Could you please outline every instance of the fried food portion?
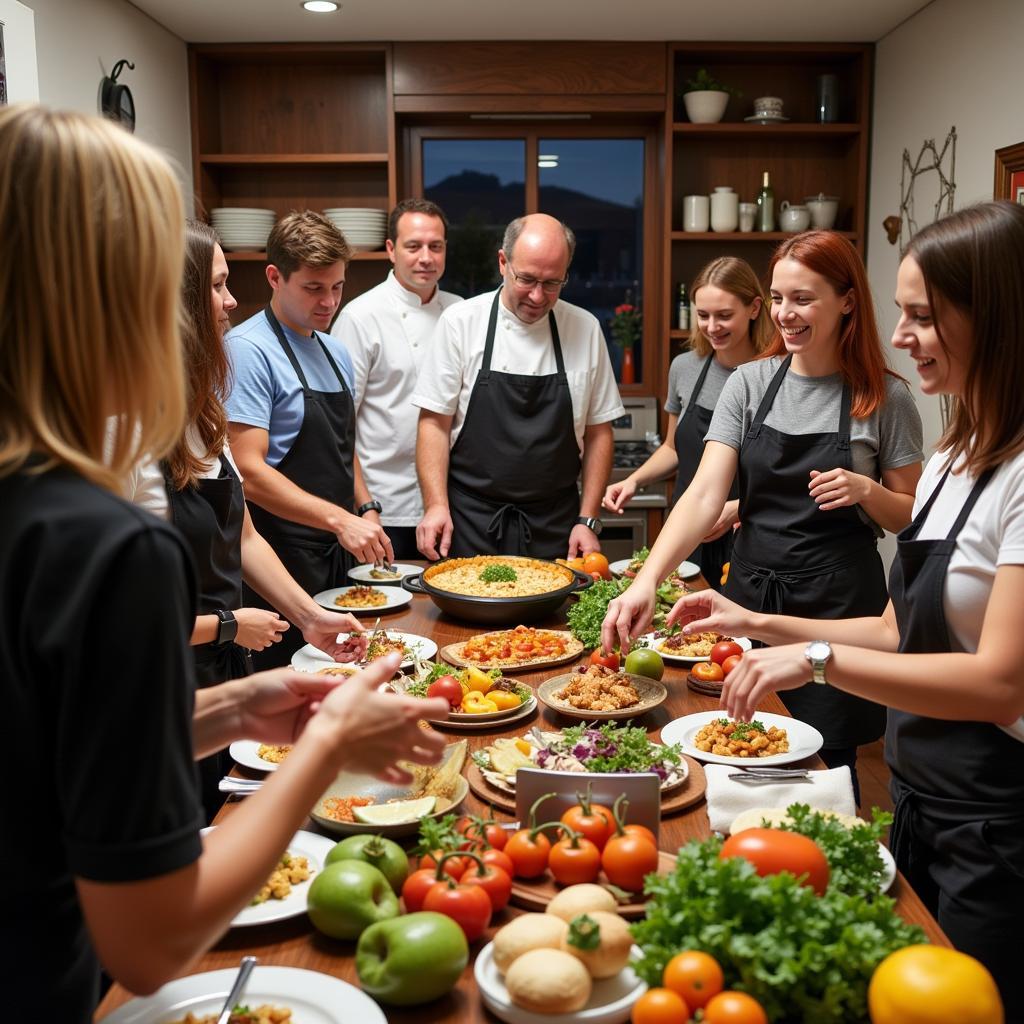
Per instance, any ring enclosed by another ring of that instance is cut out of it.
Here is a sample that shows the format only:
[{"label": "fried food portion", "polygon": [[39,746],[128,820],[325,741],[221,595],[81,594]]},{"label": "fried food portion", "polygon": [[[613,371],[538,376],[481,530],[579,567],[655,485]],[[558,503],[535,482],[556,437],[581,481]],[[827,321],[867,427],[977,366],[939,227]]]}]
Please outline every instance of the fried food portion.
[{"label": "fried food portion", "polygon": [[307,858],[303,856],[294,856],[286,851],[282,856],[277,866],[269,878],[249,903],[256,906],[271,899],[283,900],[290,895],[292,885],[308,880],[312,875]]},{"label": "fried food portion", "polygon": [[699,730],[694,737],[694,746],[699,750],[722,756],[745,758],[765,757],[789,751],[787,730],[773,726],[766,728],[761,722],[755,721],[748,723],[721,718],[710,722]]},{"label": "fried food portion", "polygon": [[339,606],[360,608],[365,607],[379,607],[385,605],[388,599],[384,592],[371,586],[355,586],[340,594],[336,597],[334,603]]},{"label": "fried food portion", "polygon": [[708,657],[716,644],[720,642],[733,639],[711,631],[684,636],[681,632],[665,639],[657,646],[657,650],[678,657]]},{"label": "fried food portion", "polygon": [[355,822],[353,807],[364,807],[374,803],[374,798],[365,798],[357,796],[349,797],[329,797],[323,800],[319,813],[324,816],[342,822]]},{"label": "fried food portion", "polygon": [[291,745],[275,745],[261,744],[258,749],[258,757],[263,760],[276,764],[280,764],[288,755],[292,749]]},{"label": "fried food portion", "polygon": [[585,672],[572,674],[568,684],[554,694],[555,698],[566,702],[576,709],[594,711],[616,711],[631,707],[639,703],[639,695],[628,676],[599,665],[590,665]]}]

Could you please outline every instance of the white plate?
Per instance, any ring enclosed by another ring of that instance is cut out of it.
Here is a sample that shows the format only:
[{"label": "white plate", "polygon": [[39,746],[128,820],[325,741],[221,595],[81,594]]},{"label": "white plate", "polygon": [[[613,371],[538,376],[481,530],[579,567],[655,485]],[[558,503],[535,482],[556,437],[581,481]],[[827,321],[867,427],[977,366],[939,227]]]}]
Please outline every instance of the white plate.
[{"label": "white plate", "polygon": [[[316,672],[329,665],[350,663],[336,663],[329,655],[310,644],[307,644],[292,655],[291,667],[300,672]],[[436,655],[438,648],[436,643],[427,637],[395,630],[385,630],[389,639],[401,640],[404,645],[419,655],[421,659],[430,659]],[[411,668],[414,664],[414,658],[410,655],[400,664],[403,669]],[[354,667],[365,663],[351,663]]]},{"label": "white plate", "polygon": [[276,217],[276,213],[273,209],[263,208],[235,207],[224,207],[222,208],[214,208],[210,211],[212,216],[217,216],[225,213],[236,214],[258,215],[262,216],[267,215]]},{"label": "white plate", "polygon": [[883,868],[882,877],[879,884],[882,892],[888,892],[892,886],[896,878],[897,870],[896,864],[892,854],[883,844],[879,843],[879,852],[883,862]]},{"label": "white plate", "polygon": [[[296,856],[303,856],[308,859],[311,876],[307,881],[293,884],[289,895],[284,899],[270,899],[260,904],[247,906],[240,911],[231,922],[231,927],[243,927],[280,921],[303,915],[306,911],[308,890],[313,878],[323,869],[327,856],[336,844],[335,840],[307,831],[300,831],[288,842],[287,852]],[[214,830],[214,826],[200,830],[203,835]]]},{"label": "white plate", "polygon": [[[474,974],[478,989],[487,1008],[502,1020],[512,1024],[621,1024],[629,1020],[633,1005],[647,989],[647,985],[636,975],[631,966],[627,966],[612,978],[594,981],[591,996],[584,1008],[572,1014],[541,1014],[521,1008],[512,1003],[502,977],[494,963],[492,942],[481,948],[474,965]],[[639,947],[633,945],[630,956],[633,961],[638,960],[643,955]]]},{"label": "white plate", "polygon": [[755,114],[750,116],[745,117],[744,121],[750,123],[768,124],[788,122],[790,119],[782,115],[775,115]]},{"label": "white plate", "polygon": [[[710,661],[710,655],[701,657],[691,657],[676,655],[661,651],[658,645],[662,643],[665,637],[656,637],[654,633],[643,634],[641,639],[645,640],[650,649],[655,650],[667,662],[689,665]],[[745,652],[751,650],[752,642],[746,637],[735,637],[731,640],[738,644]]]},{"label": "white plate", "polygon": [[352,587],[334,588],[314,595],[314,600],[323,607],[333,611],[344,612],[351,612],[357,614],[375,615],[402,607],[410,603],[413,595],[409,592],[399,588],[386,586],[381,589],[386,599],[385,603],[369,607],[351,607],[335,603],[335,598],[348,592]]},{"label": "white plate", "polygon": [[487,729],[502,729],[509,723],[527,716],[537,707],[538,703],[536,696],[531,694],[530,698],[518,707],[509,712],[497,715],[492,714],[472,715],[460,712],[458,717],[435,721],[431,720],[433,724],[441,728],[464,731],[471,731]]},{"label": "white plate", "polygon": [[[244,997],[245,1003],[252,1006],[267,1004],[287,1007],[293,1010],[293,1019],[301,1024],[336,1024],[340,1020],[357,1021],[361,1024],[387,1024],[387,1018],[376,1002],[356,987],[337,978],[318,972],[295,968],[257,965],[251,976]],[[179,978],[168,983],[152,996],[134,999],[104,1018],[101,1024],[160,1024],[182,1018],[189,1012],[199,1016],[219,1013],[237,975],[236,967]]]},{"label": "white plate", "polygon": [[[678,567],[677,572],[685,579],[691,578],[700,574],[701,570],[699,565],[690,561],[683,561]],[[610,563],[609,568],[613,575],[621,577],[632,561],[632,559],[621,559]]]},{"label": "white plate", "polygon": [[392,579],[376,579],[370,575],[371,570],[378,567],[371,564],[364,564],[356,566],[348,571],[349,579],[362,583],[366,583],[376,586],[399,586],[403,578],[414,575],[422,571],[422,566],[400,563],[392,563],[392,568],[400,574],[398,578]]},{"label": "white plate", "polygon": [[672,720],[661,729],[661,743],[666,744],[681,743],[683,752],[700,761],[727,765],[764,766],[791,763],[816,753],[823,746],[823,738],[820,732],[812,726],[799,720],[775,714],[758,712],[755,718],[766,726],[774,726],[786,730],[790,748],[788,752],[764,757],[750,758],[731,757],[699,751],[693,744],[694,737],[701,728],[713,720],[727,717],[723,710],[696,713]]},{"label": "white plate", "polygon": [[261,745],[260,741],[244,740],[239,740],[232,743],[229,748],[230,756],[239,764],[245,767],[260,771],[274,771],[279,767],[277,763],[266,761],[259,757],[258,750]]}]

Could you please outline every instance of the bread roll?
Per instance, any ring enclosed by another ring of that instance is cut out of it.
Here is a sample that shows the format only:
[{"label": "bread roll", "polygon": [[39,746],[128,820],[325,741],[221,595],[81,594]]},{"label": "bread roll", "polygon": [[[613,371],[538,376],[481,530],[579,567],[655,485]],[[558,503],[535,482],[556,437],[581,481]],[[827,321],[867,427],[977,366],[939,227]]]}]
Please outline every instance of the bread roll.
[{"label": "bread roll", "polygon": [[604,887],[589,882],[569,886],[555,895],[546,908],[546,913],[555,915],[568,922],[580,914],[601,911],[612,913],[617,913],[617,903],[615,897]]},{"label": "bread roll", "polygon": [[499,930],[493,938],[493,957],[495,966],[503,976],[515,960],[528,951],[538,949],[560,950],[562,938],[568,929],[567,922],[555,916],[541,913],[530,913],[516,918]]},{"label": "bread roll", "polygon": [[588,1003],[592,989],[591,975],[580,961],[568,953],[559,950],[535,949],[521,955],[512,963],[505,978],[505,984],[512,1002],[524,1009],[539,1013],[552,1014],[572,1013],[582,1009]]}]

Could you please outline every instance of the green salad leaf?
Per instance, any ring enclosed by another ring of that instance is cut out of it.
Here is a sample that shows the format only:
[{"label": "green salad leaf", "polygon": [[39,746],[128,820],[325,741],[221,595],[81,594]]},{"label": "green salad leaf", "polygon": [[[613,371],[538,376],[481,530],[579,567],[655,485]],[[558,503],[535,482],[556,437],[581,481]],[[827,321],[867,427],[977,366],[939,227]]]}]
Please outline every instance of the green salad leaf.
[{"label": "green salad leaf", "polygon": [[654,772],[663,778],[682,761],[681,744],[662,745],[651,742],[644,728],[627,723],[624,727],[609,721],[599,725],[586,723],[564,729],[557,743],[558,748],[577,757],[589,772],[601,773],[618,772]]},{"label": "green salad leaf", "polygon": [[598,579],[587,589],[581,592],[576,603],[568,610],[567,617],[569,626],[574,636],[588,648],[601,646],[601,627],[609,602],[620,594],[629,586],[629,579],[607,581]]}]

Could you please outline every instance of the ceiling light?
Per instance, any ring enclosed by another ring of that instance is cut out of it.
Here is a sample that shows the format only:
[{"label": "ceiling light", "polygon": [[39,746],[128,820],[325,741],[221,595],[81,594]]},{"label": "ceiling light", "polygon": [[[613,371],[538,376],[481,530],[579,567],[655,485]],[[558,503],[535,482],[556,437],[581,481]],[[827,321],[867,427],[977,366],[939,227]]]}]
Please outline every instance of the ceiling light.
[{"label": "ceiling light", "polygon": [[339,9],[339,4],[330,0],[303,0],[302,7],[307,11],[314,13],[331,13]]},{"label": "ceiling light", "polygon": [[538,167],[543,168],[558,168],[558,160],[557,156],[543,156],[543,155],[538,158]]}]

